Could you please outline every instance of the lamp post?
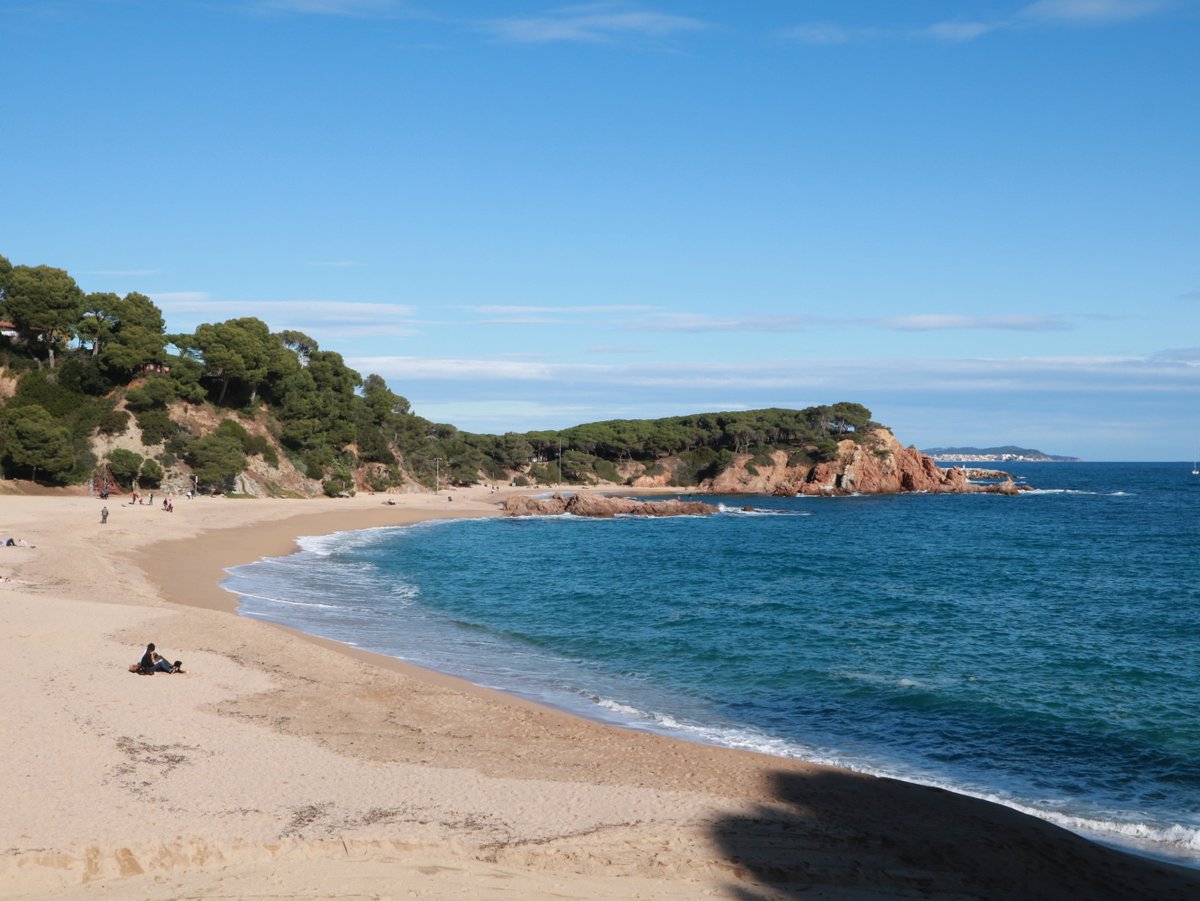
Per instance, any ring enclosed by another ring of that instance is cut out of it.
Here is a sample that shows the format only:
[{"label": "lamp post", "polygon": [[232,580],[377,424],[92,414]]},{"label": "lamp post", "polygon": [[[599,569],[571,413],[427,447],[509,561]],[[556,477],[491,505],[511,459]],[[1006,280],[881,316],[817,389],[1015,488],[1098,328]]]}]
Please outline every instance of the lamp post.
[{"label": "lamp post", "polygon": [[440,478],[440,457],[435,457],[435,495],[439,494]]}]

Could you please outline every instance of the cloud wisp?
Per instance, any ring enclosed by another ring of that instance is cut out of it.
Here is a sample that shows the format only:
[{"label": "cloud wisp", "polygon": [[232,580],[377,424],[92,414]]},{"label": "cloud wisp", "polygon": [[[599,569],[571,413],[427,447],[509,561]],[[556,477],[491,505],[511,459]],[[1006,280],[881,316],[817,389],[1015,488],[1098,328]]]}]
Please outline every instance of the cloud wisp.
[{"label": "cloud wisp", "polygon": [[425,323],[416,320],[414,307],[402,305],[375,303],[304,300],[282,301],[261,301],[214,300],[204,291],[181,291],[152,294],[152,298],[177,328],[191,328],[203,322],[213,322],[246,317],[259,318],[268,324],[272,330],[297,329],[311,334],[323,343],[336,338],[381,337],[409,337],[422,334]]},{"label": "cloud wisp", "polygon": [[720,316],[685,313],[658,313],[629,321],[622,327],[624,331],[647,332],[795,332],[813,328],[842,327],[874,328],[903,331],[994,330],[1033,332],[1065,330],[1072,326],[1060,317],[1044,315],[1017,315],[977,317],[954,314],[920,314],[881,318],[833,318],[802,315],[766,315]]},{"label": "cloud wisp", "polygon": [[409,14],[409,9],[407,4],[398,0],[250,0],[246,7],[252,12],[263,13],[336,16],[359,18],[391,17]]},{"label": "cloud wisp", "polygon": [[1146,18],[1167,10],[1171,5],[1170,0],[1035,0],[1018,8],[1011,15],[979,19],[951,19],[912,29],[848,28],[829,22],[802,23],[785,30],[781,35],[786,39],[809,45],[832,45],[864,42],[882,39],[902,40],[921,39],[949,42],[969,42],[996,32],[1024,28],[1072,27],[1077,28],[1111,26]]},{"label": "cloud wisp", "polygon": [[699,31],[708,27],[707,23],[691,17],[659,12],[624,3],[603,2],[561,7],[541,15],[490,19],[479,22],[477,26],[498,41],[519,44],[578,43],[609,44],[666,40],[685,33]]},{"label": "cloud wisp", "polygon": [[1018,18],[1030,21],[1090,26],[1110,24],[1138,19],[1159,12],[1169,5],[1167,0],[1036,0],[1018,11]]},{"label": "cloud wisp", "polygon": [[707,362],[599,364],[494,358],[427,358],[412,356],[370,356],[353,359],[354,366],[404,381],[463,382],[483,379],[490,386],[502,381],[633,387],[734,387],[750,389],[808,389],[821,385],[837,391],[934,391],[956,393],[986,391],[1117,393],[1193,390],[1200,394],[1200,349],[1186,348],[1139,356],[1082,356],[994,358],[914,359],[771,360],[752,363]]},{"label": "cloud wisp", "polygon": [[799,315],[749,316],[716,316],[704,314],[678,313],[660,313],[630,322],[623,327],[625,331],[648,332],[794,332],[814,321],[811,317]]},{"label": "cloud wisp", "polygon": [[527,305],[471,305],[463,308],[478,314],[497,316],[510,315],[568,315],[575,314],[582,315],[645,311],[653,308],[645,305],[593,305],[571,306]]},{"label": "cloud wisp", "polygon": [[865,320],[863,324],[870,324],[885,328],[904,331],[974,330],[1046,331],[1064,330],[1071,327],[1059,317],[1035,315],[1019,315],[988,317],[976,317],[942,314],[919,314],[873,320]]},{"label": "cloud wisp", "polygon": [[[743,363],[720,361],[657,362],[652,359],[591,365],[576,360],[523,360],[507,358],[380,356],[347,359],[357,371],[379,373],[411,399],[420,412],[473,431],[498,432],[562,427],[614,418],[652,418],[708,411],[782,406],[796,408],[853,398],[881,414],[880,418],[915,438],[923,431],[937,435],[951,427],[946,411],[955,411],[952,427],[962,430],[974,416],[980,429],[1033,435],[1078,419],[1083,411],[1090,426],[1098,413],[1129,418],[1159,403],[1175,404],[1182,393],[1200,399],[1200,348],[1185,348],[1138,356],[1085,356],[933,359],[780,359]],[[513,400],[536,396],[536,407],[513,406]],[[1078,440],[1078,430],[1064,434],[1065,447]],[[1104,454],[1116,445],[1106,441]]]}]

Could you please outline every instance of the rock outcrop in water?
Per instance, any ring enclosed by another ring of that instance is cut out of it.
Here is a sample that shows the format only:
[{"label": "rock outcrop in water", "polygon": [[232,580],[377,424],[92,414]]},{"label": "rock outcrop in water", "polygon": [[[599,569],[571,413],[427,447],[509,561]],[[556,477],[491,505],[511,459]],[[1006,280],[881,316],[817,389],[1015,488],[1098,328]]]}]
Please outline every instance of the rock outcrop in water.
[{"label": "rock outcrop in water", "polygon": [[[698,487],[701,492],[717,494],[763,494],[781,496],[838,496],[854,494],[896,494],[900,493],[967,494],[983,493],[1013,495],[1030,489],[1002,471],[939,467],[934,460],[913,447],[904,447],[887,429],[877,428],[857,440],[845,439],[838,443],[836,457],[813,464],[807,454],[776,450],[767,454],[741,454],[716,477],[703,481]],[[592,517],[627,515],[653,516],[706,515],[717,512],[713,506],[695,501],[649,501],[584,493],[567,496],[559,494],[543,498],[516,495],[504,503],[505,515],[514,516],[571,514]],[[636,487],[655,487],[670,492],[669,475],[673,466],[672,458],[663,458],[660,474],[653,479],[630,479]],[[971,479],[995,480],[980,485]]]},{"label": "rock outcrop in water", "polygon": [[776,451],[770,455],[773,462],[769,467],[757,461],[751,468],[749,454],[716,477],[702,484],[700,489],[715,493],[761,493],[782,496],[808,495],[889,494],[912,492],[951,494],[987,493],[1015,495],[1029,487],[1017,484],[1004,473],[993,474],[1004,477],[1004,481],[980,485],[969,481],[971,473],[962,468],[943,469],[932,459],[914,448],[905,448],[888,430],[880,428],[873,431],[865,441],[842,440],[835,459],[814,464],[789,465],[786,451]]},{"label": "rock outcrop in water", "polygon": [[504,515],[510,516],[559,515],[568,513],[578,516],[601,518],[609,518],[618,515],[652,516],[709,515],[717,512],[717,508],[703,502],[674,500],[650,501],[583,493],[566,496],[557,493],[547,498],[537,498],[520,495],[509,498],[503,504]]}]

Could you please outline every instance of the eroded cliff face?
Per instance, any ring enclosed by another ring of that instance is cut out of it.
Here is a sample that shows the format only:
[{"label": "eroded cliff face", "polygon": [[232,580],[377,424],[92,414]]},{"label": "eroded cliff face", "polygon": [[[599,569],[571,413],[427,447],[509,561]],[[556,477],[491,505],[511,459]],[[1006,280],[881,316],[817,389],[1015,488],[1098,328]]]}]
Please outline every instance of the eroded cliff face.
[{"label": "eroded cliff face", "polygon": [[789,466],[786,451],[776,451],[771,455],[772,465],[749,464],[750,456],[746,455],[717,477],[703,484],[701,489],[717,493],[760,493],[780,495],[816,495],[889,494],[907,492],[948,493],[988,493],[1015,494],[1024,488],[1008,480],[994,484],[979,485],[968,482],[968,472],[963,468],[942,469],[929,457],[912,448],[905,448],[888,430],[880,428],[873,431],[866,442],[840,441],[837,459],[820,463]]}]

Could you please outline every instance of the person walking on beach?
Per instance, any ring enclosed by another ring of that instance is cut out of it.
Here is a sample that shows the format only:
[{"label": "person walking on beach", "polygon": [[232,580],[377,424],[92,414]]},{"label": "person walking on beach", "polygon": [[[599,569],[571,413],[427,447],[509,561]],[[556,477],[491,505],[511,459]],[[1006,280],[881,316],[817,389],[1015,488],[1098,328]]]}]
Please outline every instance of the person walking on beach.
[{"label": "person walking on beach", "polygon": [[107,506],[104,506],[100,512],[101,524],[106,524],[109,513]]}]

